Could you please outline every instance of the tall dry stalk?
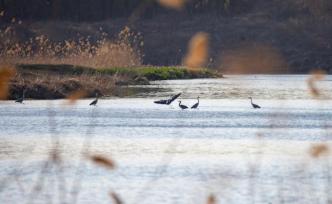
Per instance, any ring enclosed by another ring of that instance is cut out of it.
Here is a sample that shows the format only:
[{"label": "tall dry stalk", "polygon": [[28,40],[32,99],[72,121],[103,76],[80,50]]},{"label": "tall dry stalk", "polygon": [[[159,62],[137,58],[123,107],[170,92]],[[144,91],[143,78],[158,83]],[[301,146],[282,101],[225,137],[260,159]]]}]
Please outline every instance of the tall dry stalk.
[{"label": "tall dry stalk", "polygon": [[208,58],[208,54],[209,38],[207,33],[199,32],[193,36],[189,43],[188,50],[183,62],[185,66],[192,69],[204,67],[206,62]]}]

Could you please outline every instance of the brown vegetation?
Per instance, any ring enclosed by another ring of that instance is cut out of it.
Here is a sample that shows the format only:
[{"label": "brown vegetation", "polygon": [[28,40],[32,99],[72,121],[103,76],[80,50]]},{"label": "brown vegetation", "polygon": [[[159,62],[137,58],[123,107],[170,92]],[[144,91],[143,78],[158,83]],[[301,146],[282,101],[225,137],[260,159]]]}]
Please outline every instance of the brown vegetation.
[{"label": "brown vegetation", "polygon": [[315,82],[324,79],[326,72],[321,70],[315,70],[311,72],[311,76],[309,77],[307,81],[308,87],[310,92],[313,97],[319,97],[321,95],[319,89],[318,87],[317,89]]},{"label": "brown vegetation", "polygon": [[[251,55],[250,50],[260,47],[267,47],[279,56],[288,68],[274,69],[274,73],[308,73],[311,69],[319,67],[331,73],[332,61],[330,56],[332,52],[331,17],[325,15],[318,17],[312,14],[291,13],[280,18],[280,14],[266,9],[236,16],[227,17],[210,14],[199,14],[188,18],[184,11],[173,14],[161,14],[150,20],[142,20],[132,24],[130,28],[131,36],[122,41],[118,34],[122,32],[129,21],[125,19],[88,23],[60,22],[35,22],[10,24],[11,29],[5,35],[11,34],[10,43],[3,45],[6,41],[1,41],[0,51],[10,53],[14,52],[16,56],[30,56],[19,50],[16,46],[27,50],[32,49],[33,53],[37,53],[34,58],[28,59],[24,58],[20,61],[39,63],[55,63],[78,64],[88,66],[129,66],[142,64],[159,65],[180,65],[186,55],[189,41],[197,32],[204,32],[209,34],[209,56],[207,66],[220,69],[226,72],[229,53],[242,56],[244,51],[249,51],[247,56]],[[43,44],[50,45],[51,52],[47,58],[40,50],[38,45]],[[33,49],[28,46],[30,39],[33,39]],[[41,39],[47,39],[46,43],[40,43]],[[137,36],[135,44],[132,36]],[[6,54],[6,59],[11,59],[9,54]],[[5,32],[7,26],[1,30]],[[267,8],[274,7],[270,4]],[[43,35],[47,37],[37,38]],[[76,36],[79,32],[81,37]],[[129,42],[123,44],[118,42]],[[60,52],[55,52],[58,48]],[[265,61],[270,60],[266,57]]]},{"label": "brown vegetation", "polygon": [[25,91],[25,97],[35,99],[56,99],[65,98],[69,99],[68,103],[73,104],[78,99],[84,97],[95,97],[96,93],[102,96],[125,96],[132,95],[144,89],[136,89],[128,87],[128,85],[148,85],[150,80],[184,79],[201,78],[211,78],[222,77],[220,73],[206,69],[199,69],[191,70],[180,67],[125,67],[98,69],[93,68],[69,65],[32,64],[25,65],[16,65],[16,73],[12,77],[8,79],[3,87],[4,91],[9,89],[8,99],[16,99],[22,96]]},{"label": "brown vegetation", "polygon": [[42,99],[56,99],[65,98],[69,96],[72,92],[82,89],[86,90],[88,97],[94,97],[96,93],[102,94],[104,92],[108,91],[113,87],[114,81],[113,77],[105,76],[99,76],[83,75],[74,77],[72,76],[64,76],[58,75],[56,76],[52,75],[26,74],[19,74],[12,80],[10,88],[10,95],[9,99],[15,99],[22,95],[22,94],[25,89],[27,98]]},{"label": "brown vegetation", "polygon": [[93,162],[97,165],[102,166],[106,168],[111,169],[115,168],[115,164],[114,161],[102,155],[92,155],[90,158],[92,162]]},{"label": "brown vegetation", "polygon": [[199,32],[193,36],[189,43],[188,51],[184,59],[184,65],[189,68],[198,68],[205,67],[205,64],[208,58],[208,45],[209,47],[208,40],[208,35],[205,33]]},{"label": "brown vegetation", "polygon": [[31,37],[27,40],[21,39],[15,40],[18,30],[13,30],[15,25],[16,24],[11,24],[3,31],[0,30],[0,39],[3,39],[0,43],[0,64],[67,64],[92,67],[96,68],[115,67],[125,67],[141,65],[142,57],[140,51],[140,47],[143,43],[140,35],[133,32],[127,27],[120,31],[117,37],[113,41],[107,38],[107,34],[101,31],[100,30],[98,38],[94,42],[88,37],[79,37],[75,40],[66,39],[61,42],[56,42],[51,40],[42,34],[34,37]]},{"label": "brown vegetation", "polygon": [[9,82],[15,75],[15,69],[11,68],[4,68],[0,69],[0,100],[2,100],[7,99],[9,86]]},{"label": "brown vegetation", "polygon": [[312,145],[311,149],[310,147],[310,155],[315,158],[317,158],[321,156],[326,155],[329,153],[329,148],[326,144],[323,143],[321,144]]},{"label": "brown vegetation", "polygon": [[123,204],[123,202],[118,195],[114,192],[110,192],[110,196],[114,202],[116,204]]}]

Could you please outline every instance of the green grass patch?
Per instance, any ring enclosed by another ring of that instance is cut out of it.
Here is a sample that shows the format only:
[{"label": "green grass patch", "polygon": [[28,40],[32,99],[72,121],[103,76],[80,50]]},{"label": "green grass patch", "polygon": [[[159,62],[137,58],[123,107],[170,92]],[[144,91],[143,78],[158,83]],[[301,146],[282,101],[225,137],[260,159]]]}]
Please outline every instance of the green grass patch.
[{"label": "green grass patch", "polygon": [[223,77],[218,72],[210,69],[205,69],[205,68],[193,70],[186,69],[182,67],[158,67],[154,66],[144,67],[121,67],[105,68],[97,69],[93,68],[70,65],[58,65],[36,64],[29,64],[27,65],[17,65],[18,71],[37,73],[47,73],[51,74],[53,73],[66,75],[97,74],[118,75],[125,76],[131,78],[141,77],[145,77],[149,80],[160,80],[183,79],[206,78],[212,78]]},{"label": "green grass patch", "polygon": [[216,71],[208,69],[204,69],[190,70],[180,67],[131,67],[129,68],[111,68],[103,69],[99,70],[103,73],[112,74],[118,73],[116,74],[126,75],[134,77],[140,76],[141,77],[145,77],[149,80],[161,80],[182,79],[205,78],[214,78],[221,77],[221,75]]}]

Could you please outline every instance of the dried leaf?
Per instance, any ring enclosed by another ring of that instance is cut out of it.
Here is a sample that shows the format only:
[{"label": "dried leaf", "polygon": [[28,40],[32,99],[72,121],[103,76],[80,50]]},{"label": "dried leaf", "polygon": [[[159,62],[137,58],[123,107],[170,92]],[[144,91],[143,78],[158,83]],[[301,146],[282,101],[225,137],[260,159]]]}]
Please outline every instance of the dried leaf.
[{"label": "dried leaf", "polygon": [[11,68],[2,68],[4,69],[0,69],[0,100],[4,100],[7,99],[8,94],[9,84],[8,84],[11,78],[15,76],[16,72],[15,69]]},{"label": "dried leaf", "polygon": [[326,72],[322,70],[315,70],[311,72],[311,75],[307,81],[307,82],[309,89],[310,93],[315,97],[319,97],[320,95],[319,89],[315,86],[316,81],[323,80],[326,74]]},{"label": "dried leaf", "polygon": [[110,196],[113,200],[115,204],[123,204],[123,203],[119,196],[114,192],[110,192]]},{"label": "dried leaf", "polygon": [[75,91],[68,95],[67,97],[68,101],[69,99],[68,104],[71,105],[75,104],[77,100],[82,98],[86,96],[87,94],[88,93],[84,90],[77,90],[79,91]]},{"label": "dried leaf", "polygon": [[329,152],[329,147],[327,145],[323,144],[318,144],[311,146],[310,150],[310,154],[312,157],[317,158],[325,154],[328,154]]},{"label": "dried leaf", "polygon": [[199,68],[204,66],[208,58],[208,43],[209,39],[208,38],[208,34],[201,32],[199,32],[190,40],[188,52],[185,58],[184,59],[184,65],[190,68]]},{"label": "dried leaf", "polygon": [[165,7],[166,7],[179,10],[183,8],[184,5],[186,0],[158,0],[159,4]]},{"label": "dried leaf", "polygon": [[113,160],[110,159],[105,157],[106,156],[98,155],[92,155],[90,159],[96,164],[102,166],[107,167],[105,168],[113,169],[115,166],[115,162],[114,164]]}]

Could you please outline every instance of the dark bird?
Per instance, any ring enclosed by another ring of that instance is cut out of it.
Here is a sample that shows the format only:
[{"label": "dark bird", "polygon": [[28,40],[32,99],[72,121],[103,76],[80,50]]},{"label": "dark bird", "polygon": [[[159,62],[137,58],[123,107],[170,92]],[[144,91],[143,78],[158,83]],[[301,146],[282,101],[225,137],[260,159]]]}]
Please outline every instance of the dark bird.
[{"label": "dark bird", "polygon": [[197,109],[199,105],[199,97],[200,99],[199,95],[197,98],[198,102],[191,107],[191,109]]},{"label": "dark bird", "polygon": [[186,106],[181,104],[181,101],[179,101],[179,107],[183,110],[189,108]]},{"label": "dark bird", "polygon": [[257,109],[258,108],[262,108],[258,105],[253,103],[252,101],[252,97],[249,97],[250,101],[251,99],[251,104],[253,107],[253,108]]},{"label": "dark bird", "polygon": [[27,91],[23,90],[22,96],[16,99],[18,100],[14,101],[17,103],[23,103],[25,96],[25,92]]},{"label": "dark bird", "polygon": [[169,105],[181,95],[181,93],[175,95],[169,99],[163,100],[154,101],[154,103],[158,104],[162,104]]},{"label": "dark bird", "polygon": [[92,101],[89,105],[92,106],[90,105],[96,106],[96,105],[98,101],[98,93],[96,93],[96,99]]}]

